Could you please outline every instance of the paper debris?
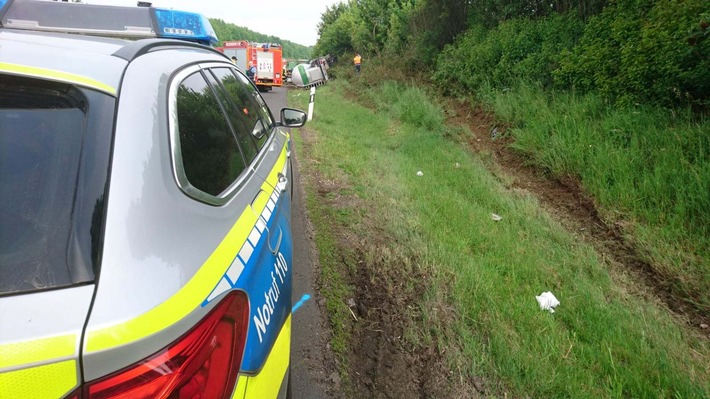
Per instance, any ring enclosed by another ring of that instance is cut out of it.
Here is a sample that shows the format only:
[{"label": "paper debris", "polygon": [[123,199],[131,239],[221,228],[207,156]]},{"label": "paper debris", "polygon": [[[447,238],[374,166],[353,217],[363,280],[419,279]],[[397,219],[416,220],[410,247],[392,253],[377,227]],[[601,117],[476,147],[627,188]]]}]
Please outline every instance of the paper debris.
[{"label": "paper debris", "polygon": [[502,216],[498,215],[499,214],[492,213],[491,216],[492,220],[497,222],[498,221],[502,220]]},{"label": "paper debris", "polygon": [[541,310],[548,310],[552,313],[554,313],[554,308],[560,304],[560,303],[557,299],[552,293],[548,291],[549,292],[543,292],[540,296],[536,296],[536,298],[539,303]]},{"label": "paper debris", "polygon": [[417,176],[423,176],[423,172],[422,171],[418,171],[417,174]]}]

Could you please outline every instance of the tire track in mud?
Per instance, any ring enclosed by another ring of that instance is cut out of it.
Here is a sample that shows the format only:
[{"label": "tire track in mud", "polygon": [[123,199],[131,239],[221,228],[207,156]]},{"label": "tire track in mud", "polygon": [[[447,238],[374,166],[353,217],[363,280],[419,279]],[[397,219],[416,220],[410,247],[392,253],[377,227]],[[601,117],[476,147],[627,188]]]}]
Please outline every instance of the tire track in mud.
[{"label": "tire track in mud", "polygon": [[469,148],[475,152],[488,152],[493,155],[495,164],[500,169],[500,173],[513,178],[512,189],[522,189],[533,195],[566,229],[594,247],[611,266],[622,272],[628,274],[639,283],[638,294],[645,295],[652,294],[653,299],[659,299],[669,311],[698,333],[710,339],[710,329],[701,327],[710,324],[710,309],[704,309],[692,299],[693,294],[680,290],[681,283],[672,277],[664,275],[643,258],[636,247],[624,237],[623,227],[620,221],[608,223],[601,217],[593,198],[587,194],[579,182],[574,178],[560,179],[553,179],[542,170],[530,165],[525,156],[510,149],[509,145],[513,140],[505,135],[506,126],[497,122],[491,114],[479,108],[474,108],[469,103],[456,104],[451,102],[450,107],[455,110],[455,115],[449,118],[450,124],[467,126],[474,136],[466,139]]},{"label": "tire track in mud", "polygon": [[[384,398],[419,397],[456,397],[477,398],[485,395],[486,383],[495,385],[496,381],[484,381],[478,377],[466,377],[461,373],[450,373],[445,355],[435,342],[429,345],[414,345],[403,338],[406,330],[422,321],[416,308],[403,311],[410,304],[416,304],[428,287],[430,276],[415,267],[408,270],[409,277],[404,281],[392,262],[404,261],[416,266],[416,259],[398,260],[396,256],[378,256],[378,251],[385,251],[387,238],[378,232],[374,222],[363,230],[369,232],[369,237],[358,237],[341,226],[333,226],[333,232],[338,239],[340,247],[355,255],[341,258],[343,263],[350,263],[348,281],[354,289],[352,300],[347,304],[353,316],[349,326],[352,339],[347,357],[349,378],[345,391],[352,397]],[[601,216],[594,201],[575,179],[554,179],[538,168],[529,165],[526,157],[508,148],[512,140],[504,135],[506,127],[497,122],[492,114],[468,104],[452,103],[447,107],[455,112],[448,119],[449,124],[466,126],[474,135],[462,138],[473,152],[491,154],[493,160],[492,173],[504,176],[510,190],[523,190],[537,198],[540,204],[572,234],[593,246],[611,268],[631,276],[638,286],[634,293],[663,303],[669,311],[695,331],[710,339],[710,330],[701,328],[700,324],[710,324],[709,312],[694,305],[677,288],[677,283],[662,275],[640,255],[637,249],[625,238],[622,223],[607,223]],[[310,178],[320,200],[333,209],[344,208],[356,209],[361,205],[358,199],[346,194],[332,196],[340,191],[345,192],[347,183],[322,180],[316,172]],[[315,138],[304,139],[306,153]],[[495,128],[496,137],[490,137]],[[369,240],[378,237],[374,243]]]}]

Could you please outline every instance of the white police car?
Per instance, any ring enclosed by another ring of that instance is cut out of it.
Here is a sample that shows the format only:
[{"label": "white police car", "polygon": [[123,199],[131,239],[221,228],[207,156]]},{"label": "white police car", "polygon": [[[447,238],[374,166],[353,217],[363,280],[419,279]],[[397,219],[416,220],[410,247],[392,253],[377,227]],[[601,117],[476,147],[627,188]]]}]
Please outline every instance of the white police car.
[{"label": "white police car", "polygon": [[283,108],[277,122],[254,86],[225,56],[208,46],[217,40],[207,20],[197,14],[146,7],[128,8],[30,0],[0,0],[0,398],[261,398],[286,396],[288,390],[291,317],[292,241],[290,223],[291,176],[289,127],[303,126],[305,113]]}]

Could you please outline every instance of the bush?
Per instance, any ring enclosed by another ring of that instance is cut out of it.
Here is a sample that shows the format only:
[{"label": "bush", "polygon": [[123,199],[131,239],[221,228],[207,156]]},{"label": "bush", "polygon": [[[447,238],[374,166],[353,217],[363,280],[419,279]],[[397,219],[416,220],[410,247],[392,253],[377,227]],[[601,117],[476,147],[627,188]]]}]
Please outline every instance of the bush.
[{"label": "bush", "polygon": [[489,32],[479,25],[471,29],[452,45],[446,47],[438,59],[435,80],[445,86],[460,85],[469,90],[478,90],[485,82],[489,82],[493,87],[502,88],[510,87],[520,80],[532,82],[538,82],[547,88],[553,84],[553,71],[558,68],[558,58],[561,51],[572,47],[583,32],[582,20],[574,16],[557,14],[543,19],[532,20],[527,18],[508,20]]},{"label": "bush", "polygon": [[685,104],[706,105],[710,94],[710,41],[706,40],[710,13],[707,8],[707,0],[616,0],[606,7],[601,14],[591,18],[578,45],[570,51],[563,52],[560,69],[555,72],[555,80],[559,87],[596,90],[608,98],[619,101],[623,104],[648,103],[668,106]]}]

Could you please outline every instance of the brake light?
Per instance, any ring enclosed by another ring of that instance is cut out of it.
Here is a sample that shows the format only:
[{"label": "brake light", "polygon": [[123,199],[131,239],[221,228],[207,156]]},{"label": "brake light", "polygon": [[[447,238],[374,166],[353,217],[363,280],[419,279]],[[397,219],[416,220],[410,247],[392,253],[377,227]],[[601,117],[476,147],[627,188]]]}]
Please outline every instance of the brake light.
[{"label": "brake light", "polygon": [[87,384],[84,388],[84,398],[94,399],[143,398],[227,398],[231,397],[242,359],[248,325],[248,300],[245,293],[238,291],[229,294],[194,328],[166,348],[132,366],[99,380]]}]

